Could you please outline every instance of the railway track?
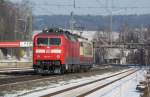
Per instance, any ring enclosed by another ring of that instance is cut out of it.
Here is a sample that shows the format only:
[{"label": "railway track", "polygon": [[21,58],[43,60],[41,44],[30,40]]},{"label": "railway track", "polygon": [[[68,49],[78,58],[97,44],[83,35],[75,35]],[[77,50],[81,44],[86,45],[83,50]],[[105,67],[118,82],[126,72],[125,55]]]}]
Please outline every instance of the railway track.
[{"label": "railway track", "polygon": [[[54,80],[52,81],[60,79],[67,78],[67,76],[70,78],[78,77],[76,78],[81,77],[77,75],[80,73],[72,73],[74,74],[70,73],[72,74],[60,75],[50,75],[48,76],[36,75],[32,73],[30,74],[23,75],[25,74],[21,75],[23,76],[17,74],[17,76],[13,75],[14,76],[10,76],[10,77],[5,75],[4,77],[0,78],[0,87],[2,87],[14,85],[24,84],[34,82],[39,82],[49,80]],[[9,73],[4,73],[9,75],[11,74],[12,75],[11,73],[8,74]]]},{"label": "railway track", "polygon": [[7,69],[0,69],[0,74],[11,74],[9,73],[13,74],[11,73],[16,73],[25,72],[23,73],[33,72],[33,69],[31,68],[9,68]]},{"label": "railway track", "polygon": [[99,79],[86,83],[78,85],[71,87],[58,91],[53,92],[49,94],[42,96],[43,97],[84,97],[100,89],[113,83],[120,80],[121,79],[122,79],[136,72],[138,70],[130,70],[128,71],[127,71],[119,73],[106,77]]},{"label": "railway track", "polygon": [[[34,74],[29,74],[31,73],[27,74],[25,72],[25,76],[23,72],[23,74],[17,74],[17,76],[13,74],[9,77],[4,78],[0,78],[0,91],[1,91],[0,93],[5,93],[5,91],[9,91],[9,92],[15,88],[15,91],[20,91],[20,89],[18,88],[22,87],[22,89],[26,89],[30,88],[28,91],[20,93],[14,94],[17,96],[15,97],[21,96],[21,97],[28,94],[33,94],[31,93],[37,92],[51,88],[54,87],[53,88],[57,87],[57,83],[58,85],[60,81],[61,82],[66,82],[68,83],[62,83],[62,85],[64,85],[71,84],[66,81],[68,81],[74,79],[72,80],[77,79],[81,79],[87,77],[88,79],[91,75],[92,78],[93,75],[102,74],[109,71],[112,72],[116,71],[115,72],[117,73],[113,73],[116,74],[118,73],[116,72],[124,72],[128,70],[124,70],[120,68],[108,68],[104,69],[98,69],[87,72],[76,73],[72,73],[63,75],[58,75],[42,76]],[[53,85],[56,84],[56,86],[52,87],[51,87],[50,83],[51,84]],[[5,96],[5,94],[1,94],[4,96]],[[31,86],[32,87],[34,88],[32,90]],[[123,71],[121,71],[119,70],[123,70]],[[42,87],[40,88],[37,87]]]},{"label": "railway track", "polygon": [[92,90],[89,91],[78,96],[76,97],[84,97],[95,92],[96,91],[107,86],[116,82],[132,74],[136,72],[137,71],[134,71],[129,73],[125,75],[124,75],[121,77],[116,79],[104,84],[97,87]]},{"label": "railway track", "polygon": [[[68,76],[71,78],[72,77],[81,77],[77,75],[79,75],[79,73],[74,73],[62,75],[54,75],[46,76],[36,75],[33,70],[31,71],[32,70],[26,71],[21,71],[23,72],[19,71],[12,71],[12,72],[5,70],[7,71],[0,72],[0,77],[1,75],[0,80],[0,87],[8,86],[11,85],[15,85],[25,83],[40,81],[44,80],[48,80],[52,78],[52,79],[56,78],[54,79],[60,79],[65,77]],[[93,69],[91,72],[100,70],[101,69],[96,69],[98,70]],[[109,68],[104,68],[107,69]]]},{"label": "railway track", "polygon": [[25,75],[23,76],[14,77],[2,78],[0,80],[0,87],[4,87],[14,85],[19,85],[20,84],[21,85],[22,84],[34,82],[45,80],[49,80],[52,79],[50,80],[54,79],[53,80],[58,77],[55,75],[47,77],[49,76],[32,75]]},{"label": "railway track", "polygon": [[[67,77],[72,78],[80,78],[79,74],[83,74],[81,73],[73,73],[62,75],[50,75],[48,76],[36,75],[32,73],[30,74],[23,75],[25,74],[21,75],[23,76],[19,75],[15,76],[15,75],[9,77],[9,75],[7,78],[7,76],[0,78],[0,87],[2,87],[14,85],[24,84],[34,82],[39,82],[49,80],[55,81],[55,80],[67,78]],[[10,72],[8,75],[11,74]]]},{"label": "railway track", "polygon": [[[62,89],[63,90],[58,89],[57,91],[51,92],[49,94],[42,96],[44,95],[40,95],[40,96],[45,97],[54,97],[52,96],[57,97],[77,97],[75,96],[80,97],[84,97],[86,95],[90,94],[92,92],[96,91],[96,90],[104,87],[123,78],[137,71],[138,70],[128,69],[130,70],[126,70],[118,73],[110,74],[112,75],[108,76],[95,80],[81,84],[77,85]],[[43,90],[47,89],[48,88],[43,88],[43,89],[32,91],[19,95],[20,96],[26,96],[26,95],[42,91]],[[87,87],[88,89],[90,84],[91,86],[95,84],[96,83],[101,83],[101,84],[103,85],[98,86],[100,85],[93,86],[96,87],[98,87],[93,89],[91,87],[91,90],[86,91],[84,90],[87,90]],[[111,82],[108,83],[102,84],[102,83],[103,82],[107,82],[106,80],[112,79],[113,78],[117,78]],[[84,91],[86,92],[82,93],[79,93],[82,91]],[[118,78],[115,77],[118,76]],[[32,96],[31,94],[30,96]],[[77,95],[78,94],[80,95]]]}]

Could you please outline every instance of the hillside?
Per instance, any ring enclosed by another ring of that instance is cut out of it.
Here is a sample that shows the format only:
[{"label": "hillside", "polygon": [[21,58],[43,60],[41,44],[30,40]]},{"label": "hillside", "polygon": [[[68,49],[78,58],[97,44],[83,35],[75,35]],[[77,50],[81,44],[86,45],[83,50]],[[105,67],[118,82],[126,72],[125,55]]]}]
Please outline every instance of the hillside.
[{"label": "hillside", "polygon": [[[84,29],[89,30],[96,30],[100,28],[108,28],[110,24],[110,16],[89,16],[91,15],[82,16],[76,15],[75,17],[74,15],[75,22],[75,26],[78,27],[84,27]],[[150,14],[146,14],[148,15],[117,15],[113,16],[113,30],[118,31],[121,26],[125,24],[131,27],[141,27],[141,25],[146,26],[150,26]],[[69,28],[71,17],[68,15],[55,15],[47,16],[49,15],[45,15],[41,16],[35,16],[34,19],[33,26],[34,24],[34,29],[39,30],[37,29],[41,29],[46,26],[51,26],[65,28]]]}]

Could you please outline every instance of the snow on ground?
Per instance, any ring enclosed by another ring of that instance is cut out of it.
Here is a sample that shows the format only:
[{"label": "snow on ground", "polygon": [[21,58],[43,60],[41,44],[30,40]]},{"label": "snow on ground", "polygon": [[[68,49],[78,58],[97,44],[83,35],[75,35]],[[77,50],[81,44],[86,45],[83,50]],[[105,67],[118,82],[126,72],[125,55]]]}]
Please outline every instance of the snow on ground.
[{"label": "snow on ground", "polygon": [[91,77],[86,77],[79,79],[73,80],[75,79],[68,81],[62,81],[57,84],[53,85],[53,88],[52,85],[48,86],[47,89],[42,91],[33,93],[28,95],[23,96],[26,97],[37,97],[48,94],[54,92],[65,89],[66,88],[72,87],[78,85],[83,84],[88,82],[92,82],[90,81],[105,77],[110,75],[112,73],[105,73],[105,74],[93,76]]},{"label": "snow on ground", "polygon": [[140,93],[136,91],[136,85],[140,82],[138,81],[144,80],[144,72],[145,71],[141,70],[135,73],[130,76],[123,79],[108,86],[89,95],[85,97],[140,97]]},{"label": "snow on ground", "polygon": [[[46,87],[42,87],[45,89],[43,90],[38,92],[34,92],[28,95],[23,96],[26,97],[37,97],[48,94],[54,92],[65,89],[66,88],[67,88],[78,85],[85,83],[90,82],[94,80],[106,77],[111,75],[115,73],[110,72],[108,73],[106,73],[101,75],[97,75],[90,77],[86,77],[78,79],[66,81],[62,81],[57,84],[52,84]],[[20,91],[19,95],[22,94],[26,93],[24,92],[22,92]],[[123,71],[119,71],[122,72],[126,70],[121,70]],[[27,90],[30,91],[35,91],[33,90]],[[14,94],[17,96],[18,94]],[[118,73],[117,71],[116,73]],[[37,88],[36,90],[38,90]]]},{"label": "snow on ground", "polygon": [[[29,92],[41,90],[43,90],[38,92],[34,92],[31,94],[23,96],[26,97],[36,97],[48,94],[49,93],[64,89],[70,87],[85,83],[89,82],[93,80],[96,80],[97,79],[106,77],[114,73],[111,72],[109,72],[101,75],[97,75],[89,77],[85,77],[78,79],[74,79],[67,81],[62,81],[58,83],[52,83],[48,86],[39,87],[35,89],[31,90],[17,91],[17,93],[13,94],[9,93],[7,94],[6,92],[5,97],[12,97],[24,94],[24,93]],[[126,71],[124,70],[120,72]]]},{"label": "snow on ground", "polygon": [[87,92],[92,90],[98,87],[106,84],[111,82],[112,81],[117,79],[123,76],[124,75],[126,75],[126,73],[123,74],[114,76],[115,77],[104,79],[106,80],[102,80],[88,85],[84,86],[71,90],[67,91],[63,93],[61,93],[57,95],[53,96],[54,97],[75,97]]},{"label": "snow on ground", "polygon": [[[134,74],[133,74],[129,77],[127,77],[120,81],[104,88],[86,97],[139,97],[139,93],[136,92],[135,89],[136,86],[140,79],[141,80],[143,77],[144,72],[145,71],[141,70],[140,71]],[[101,74],[103,75],[98,75],[90,77],[86,77],[78,79],[74,79],[67,81],[63,81],[56,83],[52,83],[48,86],[39,87],[35,89],[33,90],[29,90],[19,91],[17,93],[13,94],[6,94],[5,97],[12,97],[16,96],[21,95],[27,92],[31,92],[31,93],[21,96],[22,97],[37,97],[41,96],[54,92],[65,89],[66,88],[67,88],[78,85],[85,83],[90,82],[97,79],[103,78],[107,76],[109,76],[115,73],[108,72],[110,73]],[[37,91],[35,93],[35,90],[39,90],[41,90],[37,92]],[[121,72],[123,72],[122,70]]]}]

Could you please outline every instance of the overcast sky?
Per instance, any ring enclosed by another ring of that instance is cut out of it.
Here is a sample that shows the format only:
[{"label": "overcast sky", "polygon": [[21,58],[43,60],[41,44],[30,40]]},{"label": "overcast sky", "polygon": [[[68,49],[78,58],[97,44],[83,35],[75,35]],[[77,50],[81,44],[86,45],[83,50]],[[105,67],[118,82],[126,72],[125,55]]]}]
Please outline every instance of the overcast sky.
[{"label": "overcast sky", "polygon": [[[145,14],[150,13],[150,0],[75,0],[75,9],[74,6],[74,0],[28,0],[31,2],[34,14],[37,15],[46,15],[63,14],[69,14],[73,11],[75,14],[86,15],[108,15],[112,12],[114,14]],[[11,1],[16,2],[20,2],[23,0],[9,0]],[[110,8],[113,7],[113,9]]]}]

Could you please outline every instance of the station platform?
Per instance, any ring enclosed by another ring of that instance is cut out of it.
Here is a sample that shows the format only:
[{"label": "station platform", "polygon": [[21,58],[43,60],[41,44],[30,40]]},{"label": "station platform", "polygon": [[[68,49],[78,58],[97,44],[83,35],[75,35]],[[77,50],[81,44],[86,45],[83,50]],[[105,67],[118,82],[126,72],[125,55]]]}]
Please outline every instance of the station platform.
[{"label": "station platform", "polygon": [[28,60],[14,60],[10,59],[12,60],[6,59],[8,60],[4,59],[6,60],[0,60],[0,71],[14,70],[19,69],[17,70],[22,69],[31,69],[32,67],[32,61]]},{"label": "station platform", "polygon": [[23,72],[30,72],[35,71],[31,68],[30,67],[26,68],[10,68],[0,69],[0,74],[8,73],[12,73]]}]

